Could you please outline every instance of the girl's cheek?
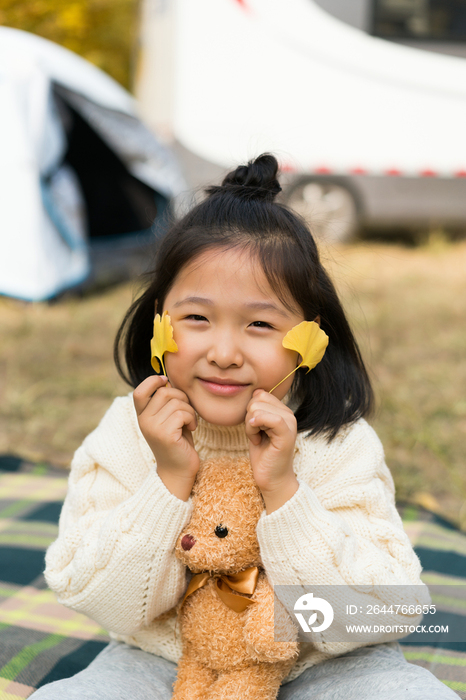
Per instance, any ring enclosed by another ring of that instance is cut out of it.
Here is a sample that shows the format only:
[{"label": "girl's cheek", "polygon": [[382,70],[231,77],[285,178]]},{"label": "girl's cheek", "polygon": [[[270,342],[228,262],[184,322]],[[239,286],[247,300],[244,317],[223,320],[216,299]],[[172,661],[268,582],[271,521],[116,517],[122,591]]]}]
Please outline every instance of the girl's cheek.
[{"label": "girl's cheek", "polygon": [[248,338],[241,348],[243,353],[244,359],[255,365],[259,368],[265,368],[269,371],[274,368],[281,367],[286,365],[287,359],[283,346],[279,347],[273,342],[255,342]]},{"label": "girl's cheek", "polygon": [[285,349],[281,343],[271,342],[271,343],[262,345],[259,349],[259,354],[261,358],[267,357],[272,362],[276,364],[285,365],[293,361],[294,357],[298,354],[286,349]]},{"label": "girl's cheek", "polygon": [[186,331],[181,327],[175,323],[173,325],[173,338],[177,345],[178,349],[178,354],[183,351],[187,344]]},{"label": "girl's cheek", "polygon": [[177,362],[179,360],[185,361],[189,358],[193,358],[204,350],[202,341],[199,337],[199,334],[191,334],[185,331],[176,333],[174,331],[174,338],[178,348],[178,352],[173,354],[173,358],[176,358]]}]

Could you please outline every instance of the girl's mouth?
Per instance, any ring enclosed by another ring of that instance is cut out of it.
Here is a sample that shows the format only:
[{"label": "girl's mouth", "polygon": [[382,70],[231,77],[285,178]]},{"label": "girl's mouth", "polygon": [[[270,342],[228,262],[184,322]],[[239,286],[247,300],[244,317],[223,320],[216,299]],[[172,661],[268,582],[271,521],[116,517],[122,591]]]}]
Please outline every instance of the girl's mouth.
[{"label": "girl's mouth", "polygon": [[198,378],[202,386],[212,393],[218,395],[223,396],[227,396],[236,395],[250,385],[246,384],[220,384],[202,379]]}]

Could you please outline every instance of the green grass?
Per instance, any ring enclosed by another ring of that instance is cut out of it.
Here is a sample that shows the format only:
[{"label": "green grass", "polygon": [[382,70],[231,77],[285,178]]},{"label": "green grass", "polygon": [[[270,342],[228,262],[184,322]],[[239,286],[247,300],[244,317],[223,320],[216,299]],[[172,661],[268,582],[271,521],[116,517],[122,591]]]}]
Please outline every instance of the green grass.
[{"label": "green grass", "polygon": [[[351,246],[323,249],[323,259],[337,285],[373,379],[378,408],[371,422],[382,440],[397,489],[397,497],[432,505],[466,529],[466,471],[463,466],[466,426],[466,242],[449,243],[439,236],[416,248],[362,241]],[[83,299],[67,299],[55,304],[28,304],[0,298],[0,453],[14,453],[35,461],[67,465],[83,438],[95,427],[114,397],[131,390],[117,375],[112,358],[112,339],[131,298],[136,285],[126,284]]]}]

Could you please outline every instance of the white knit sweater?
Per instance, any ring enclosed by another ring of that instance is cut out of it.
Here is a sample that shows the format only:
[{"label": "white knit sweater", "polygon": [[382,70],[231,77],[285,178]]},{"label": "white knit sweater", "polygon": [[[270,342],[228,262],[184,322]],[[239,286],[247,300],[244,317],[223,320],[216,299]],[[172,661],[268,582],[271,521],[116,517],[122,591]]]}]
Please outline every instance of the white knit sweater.
[{"label": "white knit sweater", "polygon": [[[59,537],[47,550],[45,577],[61,603],[96,620],[111,636],[177,663],[181,653],[180,634],[174,635],[175,616],[160,622],[153,619],[177,605],[187,586],[187,568],[175,557],[174,546],[180,532],[190,520],[193,500],[183,501],[170,493],[157,474],[154,456],[140,431],[131,395],[116,399],[99,424],[75,453],[69,480],[69,488],[59,522]],[[299,484],[298,490],[282,507],[267,515],[265,509],[256,528],[264,567],[271,584],[322,584],[373,585],[416,584],[415,604],[430,603],[427,587],[420,580],[421,565],[407,537],[395,505],[393,480],[384,460],[383,448],[374,430],[362,419],[343,429],[330,444],[323,437],[307,438],[298,433],[293,464]],[[215,426],[198,417],[198,427],[193,434],[195,447],[201,459],[222,455],[249,456],[248,442],[244,424],[231,427]],[[329,644],[317,633],[313,642],[300,644],[300,655],[285,682],[295,679],[307,667],[365,644],[359,642]],[[382,643],[407,634],[381,634],[374,643]],[[409,618],[409,624],[417,624],[423,615]],[[380,604],[380,595],[371,602]]]}]

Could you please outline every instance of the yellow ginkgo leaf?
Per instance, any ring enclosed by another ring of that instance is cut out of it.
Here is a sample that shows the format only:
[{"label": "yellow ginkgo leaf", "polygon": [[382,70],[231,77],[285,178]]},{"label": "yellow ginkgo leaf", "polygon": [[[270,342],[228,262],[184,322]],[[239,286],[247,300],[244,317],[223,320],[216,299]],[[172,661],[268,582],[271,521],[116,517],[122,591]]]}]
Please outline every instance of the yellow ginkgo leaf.
[{"label": "yellow ginkgo leaf", "polygon": [[296,351],[302,358],[301,363],[277,384],[269,393],[271,393],[294,372],[301,367],[308,367],[308,372],[316,366],[322,359],[325,353],[329,340],[327,335],[315,321],[304,321],[293,327],[284,337],[282,343],[283,347]]},{"label": "yellow ginkgo leaf", "polygon": [[305,366],[309,368],[308,372],[316,366],[322,359],[328,344],[329,340],[327,335],[315,321],[304,321],[293,327],[285,336],[282,342],[283,347],[294,350],[300,354],[303,359],[299,366]]},{"label": "yellow ginkgo leaf", "polygon": [[154,321],[153,337],[151,340],[151,365],[158,374],[161,366],[165,376],[167,376],[163,362],[163,356],[165,352],[178,352],[178,347],[173,338],[173,328],[171,324],[171,319],[166,310],[162,315],[156,314]]}]

